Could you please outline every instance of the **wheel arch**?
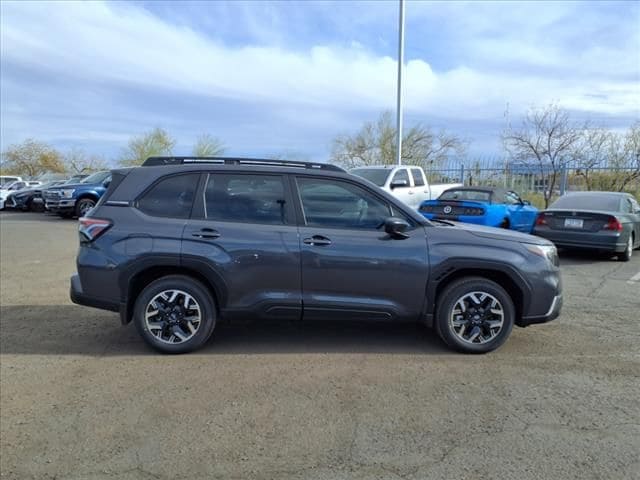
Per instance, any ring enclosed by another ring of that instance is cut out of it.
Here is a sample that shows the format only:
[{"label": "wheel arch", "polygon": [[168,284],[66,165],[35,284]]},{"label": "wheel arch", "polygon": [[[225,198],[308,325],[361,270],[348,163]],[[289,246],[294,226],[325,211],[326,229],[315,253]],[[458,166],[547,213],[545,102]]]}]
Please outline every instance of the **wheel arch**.
[{"label": "wheel arch", "polygon": [[134,307],[136,299],[145,287],[152,282],[160,278],[170,275],[182,275],[193,278],[201,283],[208,290],[212,297],[218,314],[220,314],[221,304],[226,298],[225,290],[218,284],[216,280],[212,279],[210,274],[206,274],[196,267],[182,265],[178,262],[166,262],[161,264],[144,265],[129,274],[122,280],[125,286],[123,290],[126,294],[123,303],[124,308],[121,311],[121,322],[124,324],[131,322]]},{"label": "wheel arch", "polygon": [[427,296],[426,314],[427,324],[432,327],[436,313],[437,303],[442,293],[448,285],[462,278],[469,277],[481,277],[492,281],[503,287],[512,299],[516,310],[516,324],[528,309],[531,296],[528,284],[518,273],[505,266],[494,264],[477,264],[468,266],[456,265],[450,265],[439,272],[429,284]]}]

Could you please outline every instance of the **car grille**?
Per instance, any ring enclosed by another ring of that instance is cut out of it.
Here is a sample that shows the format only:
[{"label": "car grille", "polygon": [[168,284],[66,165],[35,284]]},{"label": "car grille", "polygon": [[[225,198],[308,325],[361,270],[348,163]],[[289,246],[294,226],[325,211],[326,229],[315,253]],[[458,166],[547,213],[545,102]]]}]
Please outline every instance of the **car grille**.
[{"label": "car grille", "polygon": [[59,192],[55,191],[43,191],[43,196],[46,201],[56,201],[60,199],[60,195]]}]

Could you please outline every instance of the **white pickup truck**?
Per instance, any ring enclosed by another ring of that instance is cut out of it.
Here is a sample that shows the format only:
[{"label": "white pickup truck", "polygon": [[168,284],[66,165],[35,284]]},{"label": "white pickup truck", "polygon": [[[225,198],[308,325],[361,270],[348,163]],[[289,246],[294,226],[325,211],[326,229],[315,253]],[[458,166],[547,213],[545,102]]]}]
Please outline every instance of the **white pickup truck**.
[{"label": "white pickup truck", "polygon": [[370,181],[385,190],[389,192],[412,208],[417,209],[423,201],[438,198],[442,192],[448,189],[463,186],[459,183],[430,185],[422,168],[418,166],[403,166],[389,165],[387,166],[374,166],[360,167],[350,170],[351,174],[359,176]]}]

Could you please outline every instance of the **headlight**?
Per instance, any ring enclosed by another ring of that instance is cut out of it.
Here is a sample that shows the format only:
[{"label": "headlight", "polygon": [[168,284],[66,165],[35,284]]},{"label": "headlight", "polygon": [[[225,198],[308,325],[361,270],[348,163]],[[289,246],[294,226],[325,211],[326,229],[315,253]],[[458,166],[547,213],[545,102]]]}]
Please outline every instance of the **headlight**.
[{"label": "headlight", "polygon": [[60,190],[60,193],[62,197],[67,198],[72,198],[73,195],[75,191],[75,189],[63,189],[65,190]]},{"label": "headlight", "polygon": [[523,244],[530,252],[542,257],[546,258],[553,264],[557,266],[559,262],[556,246],[552,245]]}]

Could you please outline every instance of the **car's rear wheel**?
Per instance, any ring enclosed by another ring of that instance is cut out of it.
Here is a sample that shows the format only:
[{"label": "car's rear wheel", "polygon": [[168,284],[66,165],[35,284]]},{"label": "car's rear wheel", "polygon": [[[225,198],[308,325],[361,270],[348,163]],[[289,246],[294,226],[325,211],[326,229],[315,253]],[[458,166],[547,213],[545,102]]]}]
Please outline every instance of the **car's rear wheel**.
[{"label": "car's rear wheel", "polygon": [[192,351],[200,347],[208,340],[212,333],[216,322],[216,310],[214,301],[207,289],[198,281],[190,277],[179,275],[171,275],[159,279],[149,284],[137,298],[134,309],[133,320],[138,331],[147,344],[159,351],[166,353],[184,353]]},{"label": "car's rear wheel", "polygon": [[619,254],[618,255],[618,259],[621,261],[629,261],[632,256],[634,247],[634,241],[633,234],[630,234],[628,239],[627,246],[624,252]]},{"label": "car's rear wheel", "polygon": [[77,203],[75,208],[75,212],[76,216],[81,217],[86,215],[96,204],[95,200],[88,198],[81,198]]},{"label": "car's rear wheel", "polygon": [[496,349],[504,343],[510,334],[515,322],[515,308],[512,300],[508,293],[498,284],[490,280],[479,277],[467,277],[456,281],[447,286],[440,296],[437,305],[435,326],[439,335],[447,345],[459,351],[467,353],[486,353]]}]

